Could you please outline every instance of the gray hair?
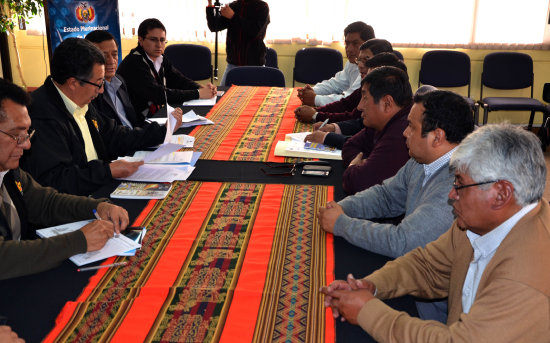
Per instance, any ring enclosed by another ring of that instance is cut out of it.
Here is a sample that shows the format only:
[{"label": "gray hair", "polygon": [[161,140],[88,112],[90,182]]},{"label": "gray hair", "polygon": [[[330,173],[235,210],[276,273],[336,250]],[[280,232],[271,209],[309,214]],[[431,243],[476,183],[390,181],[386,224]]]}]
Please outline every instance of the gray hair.
[{"label": "gray hair", "polygon": [[481,127],[466,137],[459,145],[450,160],[450,167],[462,173],[466,173],[476,182],[481,182],[493,180],[508,180],[514,187],[514,193],[517,204],[523,206],[539,201],[542,197],[545,188],[546,174],[546,166],[539,140],[536,135],[521,128],[506,124],[494,124]]}]

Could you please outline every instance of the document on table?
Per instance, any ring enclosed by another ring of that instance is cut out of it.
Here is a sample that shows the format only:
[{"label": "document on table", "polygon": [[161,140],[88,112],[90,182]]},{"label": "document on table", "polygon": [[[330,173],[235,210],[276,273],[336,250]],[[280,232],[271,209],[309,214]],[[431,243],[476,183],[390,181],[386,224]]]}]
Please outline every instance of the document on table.
[{"label": "document on table", "polygon": [[290,133],[285,135],[285,141],[294,141],[303,142],[305,141],[305,137],[312,133],[313,132],[300,132],[296,133]]},{"label": "document on table", "polygon": [[[146,163],[156,160],[172,153],[184,147],[178,144],[170,143],[165,143],[161,145],[157,148],[157,149],[153,151],[143,155],[143,161]],[[135,154],[134,157],[136,157]]]},{"label": "document on table", "polygon": [[177,166],[173,165],[151,164],[146,164],[139,166],[138,170],[133,174],[125,178],[118,178],[121,180],[147,182],[172,182],[178,180],[186,180],[195,168],[195,167],[188,165],[181,165]]},{"label": "document on table", "polygon": [[182,118],[182,125],[179,127],[182,128],[200,125],[207,125],[214,124],[214,122],[202,116],[198,115],[192,110],[183,115]]},{"label": "document on table", "polygon": [[[110,238],[102,249],[96,251],[79,254],[70,257],[70,260],[78,266],[80,266],[101,260],[127,252],[131,250],[141,248],[141,244],[139,244],[121,234],[116,237]],[[35,231],[41,238],[48,238],[78,230],[94,220],[85,220],[46,228]]]},{"label": "document on table", "polygon": [[182,106],[214,106],[216,103],[217,98],[215,96],[209,99],[197,99],[188,101],[183,103]]},{"label": "document on table", "polygon": [[153,153],[145,151],[137,151],[132,158],[141,159],[146,163],[151,164],[190,164],[193,158],[194,151],[177,151],[166,154],[154,159],[149,156]]}]

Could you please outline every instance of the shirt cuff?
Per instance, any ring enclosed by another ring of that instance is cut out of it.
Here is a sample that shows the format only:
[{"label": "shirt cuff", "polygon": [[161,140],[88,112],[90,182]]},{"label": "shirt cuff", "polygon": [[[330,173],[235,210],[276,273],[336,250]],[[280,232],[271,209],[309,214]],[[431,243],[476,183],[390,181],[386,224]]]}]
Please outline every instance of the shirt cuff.
[{"label": "shirt cuff", "polygon": [[316,113],[312,116],[312,120],[315,121],[316,121],[317,116],[318,112],[314,112]]}]

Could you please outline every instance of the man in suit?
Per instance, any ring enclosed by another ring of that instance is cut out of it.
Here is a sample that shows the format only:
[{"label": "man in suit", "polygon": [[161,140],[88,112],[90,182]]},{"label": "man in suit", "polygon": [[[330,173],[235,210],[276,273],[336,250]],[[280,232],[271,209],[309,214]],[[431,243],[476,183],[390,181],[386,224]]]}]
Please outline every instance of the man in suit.
[{"label": "man in suit", "polygon": [[[31,121],[27,111],[28,96],[25,91],[15,85],[0,79],[0,260],[0,279],[4,279],[39,272],[53,267],[69,257],[77,254],[100,249],[114,233],[125,229],[129,222],[128,213],[122,208],[109,203],[104,199],[95,199],[58,193],[54,189],[41,186],[28,174],[19,168],[19,160],[25,150],[30,148],[30,139],[35,131],[29,132]],[[103,220],[97,220],[74,232],[46,239],[33,239],[37,236],[30,225],[47,226],[93,218],[94,208]]]},{"label": "man in suit", "polygon": [[[163,136],[165,135],[166,127],[154,122],[145,121],[143,115],[137,115],[130,100],[126,83],[122,77],[116,74],[118,63],[118,47],[113,35],[107,31],[103,30],[96,30],[89,33],[85,38],[92,43],[103,53],[105,60],[105,77],[104,92],[100,94],[91,102],[101,115],[114,120],[119,124],[131,128],[138,127],[145,128],[151,126],[150,130]],[[179,119],[182,112],[181,108],[175,108],[175,116]],[[174,128],[174,132],[180,126],[181,122],[179,120]]]},{"label": "man in suit", "polygon": [[32,93],[32,103],[29,110],[33,125],[37,132],[33,149],[26,153],[21,166],[43,185],[54,187],[61,192],[80,195],[88,195],[117,178],[127,177],[135,172],[142,162],[129,162],[115,159],[139,149],[157,145],[163,142],[164,134],[149,127],[132,129],[116,124],[114,120],[102,117],[90,102],[103,92],[105,59],[102,53],[89,41],[77,38],[70,38],[65,40],[55,49],[51,63],[52,75],[48,77],[42,86]]},{"label": "man in suit", "polygon": [[[547,200],[542,199],[546,177],[546,167],[539,141],[535,135],[518,127],[506,124],[484,126],[471,134],[459,145],[451,158],[450,166],[456,180],[449,194],[456,219],[450,229],[435,241],[422,248],[418,248],[387,264],[382,268],[361,280],[356,280],[350,275],[346,281],[339,280],[324,288],[325,306],[332,306],[334,316],[340,315],[352,324],[358,324],[379,342],[547,342],[550,335],[550,277],[546,261],[550,260],[550,208]],[[423,321],[392,309],[379,300],[402,296],[406,294],[427,298],[449,297],[448,325],[432,321]]]},{"label": "man in suit", "polygon": [[123,60],[118,69],[118,73],[123,76],[127,83],[130,99],[138,115],[149,117],[155,114],[167,102],[171,104],[180,104],[186,101],[196,99],[208,99],[217,95],[217,88],[210,83],[201,85],[186,77],[173,66],[164,54],[166,43],[166,30],[163,24],[156,18],[150,18],[143,21],[138,28],[138,44]]}]

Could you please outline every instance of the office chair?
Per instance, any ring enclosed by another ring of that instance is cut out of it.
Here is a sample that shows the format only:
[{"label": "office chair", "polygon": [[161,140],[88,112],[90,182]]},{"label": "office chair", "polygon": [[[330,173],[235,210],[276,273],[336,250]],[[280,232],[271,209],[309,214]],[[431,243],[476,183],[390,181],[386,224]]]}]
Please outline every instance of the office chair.
[{"label": "office chair", "polygon": [[274,49],[267,47],[266,54],[266,61],[265,66],[268,67],[277,68],[278,70],[278,58],[277,53]]},{"label": "office chair", "polygon": [[[531,130],[534,118],[535,112],[539,112],[546,113],[546,107],[539,101],[533,98],[533,87],[534,79],[532,58],[527,54],[515,52],[495,52],[487,55],[484,59],[481,80],[480,103],[484,109],[483,125],[487,123],[488,115],[489,111],[497,111],[501,110],[512,111],[531,111],[529,122],[528,129]],[[530,97],[487,97],[483,98],[483,87],[505,90],[517,90],[530,87]]]},{"label": "office chair", "polygon": [[211,52],[209,48],[201,45],[187,44],[173,44],[166,47],[165,54],[176,69],[177,69],[185,76],[195,81],[209,79],[213,82],[213,69],[211,61]]},{"label": "office chair", "polygon": [[293,71],[293,86],[296,81],[309,84],[315,84],[321,81],[329,79],[335,75],[339,71],[343,70],[343,60],[342,55],[338,50],[327,48],[303,48],[296,53],[295,60],[295,65]]},{"label": "office chair", "polygon": [[470,98],[471,82],[471,65],[469,56],[465,53],[457,51],[447,50],[433,50],[425,53],[422,58],[419,74],[419,78],[418,87],[422,84],[429,85],[436,87],[467,87],[467,95],[466,100],[471,107],[474,113],[474,122],[478,125],[479,109],[479,105],[474,99]]},{"label": "office chair", "polygon": [[283,73],[278,69],[270,67],[256,66],[241,66],[230,70],[227,74],[226,79],[226,85],[229,86],[233,85],[248,86],[260,86],[281,87],[285,87],[285,79]]}]

